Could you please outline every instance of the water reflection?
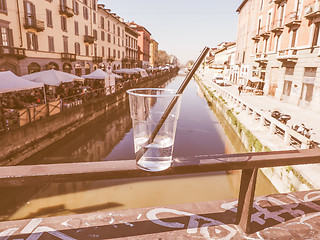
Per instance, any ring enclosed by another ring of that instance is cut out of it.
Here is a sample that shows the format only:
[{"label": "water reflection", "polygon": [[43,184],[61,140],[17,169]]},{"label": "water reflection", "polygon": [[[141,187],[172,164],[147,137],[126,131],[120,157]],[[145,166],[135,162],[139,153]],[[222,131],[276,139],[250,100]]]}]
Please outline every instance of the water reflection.
[{"label": "water reflection", "polygon": [[[149,179],[140,179],[97,181],[54,184],[48,184],[40,187],[6,188],[0,189],[1,195],[7,197],[0,200],[0,214],[2,219],[16,219],[87,212],[108,209],[120,209],[146,207],[150,206],[201,201],[208,201],[222,199],[233,199],[237,197],[239,182],[239,175],[237,172],[231,175],[225,173],[197,174],[182,176],[156,177]],[[128,104],[124,103],[117,112],[103,117],[83,127],[50,147],[26,160],[23,164],[44,164],[68,162],[100,161],[133,159],[134,155],[132,131]],[[203,96],[196,83],[191,81],[183,96],[174,149],[174,157],[191,159],[195,156],[201,156],[234,152],[234,146],[240,143],[229,142],[219,122],[224,123],[220,115],[215,116]],[[167,82],[165,88],[177,89],[185,76],[179,76]],[[230,136],[233,141],[238,138]]]}]

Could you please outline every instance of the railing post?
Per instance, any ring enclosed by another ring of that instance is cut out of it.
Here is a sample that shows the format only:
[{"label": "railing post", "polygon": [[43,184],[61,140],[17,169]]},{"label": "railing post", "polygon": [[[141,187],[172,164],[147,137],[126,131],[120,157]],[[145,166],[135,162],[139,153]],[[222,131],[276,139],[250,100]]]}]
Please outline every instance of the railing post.
[{"label": "railing post", "polygon": [[253,208],[253,203],[256,183],[258,170],[257,168],[253,169],[248,169],[242,170],[240,189],[238,203],[236,220],[236,224],[246,233],[249,233],[250,230],[251,216]]},{"label": "railing post", "polygon": [[264,127],[265,123],[265,119],[261,114],[260,121],[260,127]]},{"label": "railing post", "polygon": [[287,146],[291,145],[290,144],[291,137],[288,130],[288,126],[285,131],[284,138],[284,144]]},{"label": "railing post", "polygon": [[276,125],[275,124],[271,122],[270,125],[270,129],[269,134],[272,135],[276,132],[275,131]]}]

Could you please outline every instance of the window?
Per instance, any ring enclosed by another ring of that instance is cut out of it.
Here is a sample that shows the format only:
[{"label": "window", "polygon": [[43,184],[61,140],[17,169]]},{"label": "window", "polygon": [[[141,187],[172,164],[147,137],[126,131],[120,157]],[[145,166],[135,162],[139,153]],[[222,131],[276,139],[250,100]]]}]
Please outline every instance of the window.
[{"label": "window", "polygon": [[32,50],[37,51],[38,49],[38,39],[36,34],[32,32],[28,32],[26,33],[27,39],[27,46],[28,50]]},{"label": "window", "polygon": [[76,55],[80,55],[80,43],[76,42],[75,43],[75,53]]},{"label": "window", "polygon": [[0,0],[0,12],[3,13],[7,13],[7,9],[6,0]]},{"label": "window", "polygon": [[279,13],[279,22],[278,27],[283,27],[284,21],[284,8],[285,8],[284,4],[280,6]]},{"label": "window", "polygon": [[67,18],[65,16],[61,16],[61,27],[62,31],[67,32]]},{"label": "window", "polygon": [[312,47],[317,46],[319,41],[319,30],[320,24],[318,21],[315,25],[314,30],[312,43]]},{"label": "window", "polygon": [[302,0],[297,0],[296,3],[296,18],[299,19],[301,15],[302,5]]},{"label": "window", "polygon": [[88,20],[88,11],[87,7],[84,6],[83,9],[83,15],[84,19]]},{"label": "window", "polygon": [[110,58],[111,54],[111,50],[112,49],[108,48],[108,58]]},{"label": "window", "polygon": [[297,33],[297,29],[293,30],[292,29],[292,33],[291,46],[289,47],[294,48],[296,44]]},{"label": "window", "polygon": [[115,24],[113,24],[113,31],[114,35],[116,32],[115,28]]},{"label": "window", "polygon": [[97,30],[94,29],[93,32],[93,36],[95,40],[95,41],[99,39],[98,38]]},{"label": "window", "polygon": [[54,37],[52,36],[48,36],[48,42],[49,52],[54,52],[55,51],[54,48]]},{"label": "window", "polygon": [[258,22],[257,35],[261,34],[260,33],[261,27],[261,19],[259,19]]},{"label": "window", "polygon": [[30,2],[24,1],[24,6],[25,16],[26,24],[30,25],[29,26],[34,24],[36,19],[35,18],[35,5]]},{"label": "window", "polygon": [[89,26],[85,25],[85,35],[88,35],[88,27]]},{"label": "window", "polygon": [[118,58],[120,59],[121,58],[120,54],[120,50],[118,50]]},{"label": "window", "polygon": [[92,0],[92,7],[96,12],[97,8],[96,0]]},{"label": "window", "polygon": [[305,69],[303,83],[302,85],[301,100],[303,100],[307,102],[311,102],[313,97],[314,84],[316,75],[317,68],[315,67],[306,67]]},{"label": "window", "polygon": [[116,44],[115,36],[113,36],[113,44]]},{"label": "window", "polygon": [[86,56],[89,56],[89,45],[85,45]]},{"label": "window", "polygon": [[67,36],[63,36],[63,41],[64,53],[68,53],[69,52],[68,49],[68,37]]},{"label": "window", "polygon": [[102,29],[101,34],[101,40],[104,41],[105,41],[105,33]]},{"label": "window", "polygon": [[74,22],[75,35],[79,35],[79,25],[77,21]]},{"label": "window", "polygon": [[117,29],[118,33],[119,38],[120,36],[120,29],[119,25]]},{"label": "window", "polygon": [[96,14],[97,13],[93,12],[93,23],[96,24]]},{"label": "window", "polygon": [[259,8],[260,12],[263,8],[264,0],[261,0],[260,5],[260,10]]},{"label": "window", "polygon": [[13,44],[13,38],[12,29],[6,28],[1,27],[0,44],[2,46],[12,46]]},{"label": "window", "polygon": [[116,50],[114,48],[113,53],[113,57],[116,58]]},{"label": "window", "polygon": [[75,0],[73,2],[73,10],[75,15],[79,15],[79,3]]},{"label": "window", "polygon": [[108,32],[108,42],[111,43],[111,36]]},{"label": "window", "polygon": [[83,0],[83,2],[85,5],[89,5],[88,4],[87,0]]},{"label": "window", "polygon": [[110,21],[108,19],[108,30],[110,33]]},{"label": "window", "polygon": [[47,27],[53,27],[52,12],[51,10],[46,9],[46,13]]},{"label": "window", "polygon": [[105,49],[103,45],[102,47],[102,51],[101,49],[102,53],[102,56],[104,59],[105,55]]},{"label": "window", "polygon": [[104,28],[105,26],[104,25],[104,18],[102,15],[100,19],[100,24],[101,28],[105,29]]}]

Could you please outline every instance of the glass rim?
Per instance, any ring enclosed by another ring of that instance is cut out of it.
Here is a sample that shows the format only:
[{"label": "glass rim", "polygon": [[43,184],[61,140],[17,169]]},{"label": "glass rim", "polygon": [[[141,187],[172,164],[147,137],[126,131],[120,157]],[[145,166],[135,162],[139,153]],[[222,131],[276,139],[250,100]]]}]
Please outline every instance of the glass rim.
[{"label": "glass rim", "polygon": [[[159,97],[157,98],[164,97],[171,97],[180,96],[183,94],[178,94],[177,95],[176,90],[172,89],[156,88],[133,88],[135,89],[130,89],[126,91],[128,94],[136,96],[145,97]],[[145,90],[148,91],[153,90],[157,91],[168,92],[168,94],[157,95],[153,94],[141,93],[136,93],[133,91],[139,91],[137,90],[141,91]]]}]

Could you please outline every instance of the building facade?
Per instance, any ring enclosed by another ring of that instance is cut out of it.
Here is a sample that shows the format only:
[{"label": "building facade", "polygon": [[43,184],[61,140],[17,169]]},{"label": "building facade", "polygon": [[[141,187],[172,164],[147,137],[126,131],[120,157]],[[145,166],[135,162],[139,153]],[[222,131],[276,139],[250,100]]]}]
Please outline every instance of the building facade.
[{"label": "building facade", "polygon": [[150,66],[154,68],[157,67],[159,67],[159,62],[158,45],[159,45],[157,41],[152,38],[151,37],[150,44]]},{"label": "building facade", "polygon": [[125,29],[126,41],[125,46],[126,44],[126,58],[124,59],[123,66],[126,68],[136,68],[138,65],[138,39],[139,33],[128,26],[126,26]]},{"label": "building facade", "polygon": [[135,30],[139,33],[138,42],[138,51],[139,67],[146,68],[150,67],[149,66],[150,54],[150,49],[151,33],[144,27],[133,22],[127,24],[131,27],[131,28]]},{"label": "building facade", "polygon": [[[249,76],[255,76],[260,78],[265,83],[264,88],[264,94],[282,101],[320,112],[320,57],[319,53],[320,45],[319,37],[320,17],[320,7],[318,0],[248,0],[243,2],[238,9],[239,15],[239,26],[246,26],[238,30],[238,35],[237,44],[245,39],[249,39],[246,54],[249,54],[250,58],[242,62],[249,65]],[[249,22],[242,16],[251,5],[251,12],[256,17]],[[237,47],[237,57],[239,53],[240,47]],[[241,68],[242,64],[238,58],[238,63]],[[251,29],[247,31],[243,31],[244,28]]]},{"label": "building facade", "polygon": [[125,29],[129,28],[123,20],[109,9],[106,9],[104,5],[97,3],[97,0],[62,0],[58,1],[46,0],[41,1],[29,0],[20,1],[6,0],[0,0],[0,26],[1,30],[0,47],[0,70],[10,70],[18,75],[23,75],[34,72],[50,69],[55,69],[79,75],[87,74],[97,68],[105,69],[106,65],[112,65],[114,69],[120,69],[126,56],[125,35]]}]

